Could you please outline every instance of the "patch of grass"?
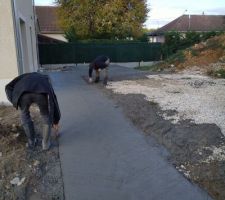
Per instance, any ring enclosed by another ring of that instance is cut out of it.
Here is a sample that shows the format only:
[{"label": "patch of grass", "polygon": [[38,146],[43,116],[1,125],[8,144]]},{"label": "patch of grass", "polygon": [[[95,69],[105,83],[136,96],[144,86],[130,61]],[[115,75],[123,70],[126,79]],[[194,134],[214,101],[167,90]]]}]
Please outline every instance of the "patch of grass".
[{"label": "patch of grass", "polygon": [[147,65],[145,66],[135,67],[135,69],[143,71],[153,71],[151,72],[161,71],[169,67],[170,66],[175,65],[176,67],[176,64],[180,63],[184,63],[186,59],[183,51],[178,51],[178,52],[174,54],[169,57],[164,61],[154,65],[147,66]]},{"label": "patch of grass", "polygon": [[199,55],[199,51],[192,49],[190,49],[191,55],[194,56],[198,56]]},{"label": "patch of grass", "polygon": [[216,71],[211,70],[206,73],[210,76],[211,76],[219,78],[224,78],[225,80],[225,69],[220,69],[218,70],[214,70]]},{"label": "patch of grass", "polygon": [[171,64],[177,62],[181,63],[185,62],[185,56],[183,51],[178,51],[178,52],[170,56],[166,61]]},{"label": "patch of grass", "polygon": [[212,39],[211,39],[207,41],[206,49],[212,49],[223,48],[223,45],[216,40]]},{"label": "patch of grass", "polygon": [[225,69],[220,69],[216,71],[215,72],[217,77],[222,78],[224,78],[225,80]]}]

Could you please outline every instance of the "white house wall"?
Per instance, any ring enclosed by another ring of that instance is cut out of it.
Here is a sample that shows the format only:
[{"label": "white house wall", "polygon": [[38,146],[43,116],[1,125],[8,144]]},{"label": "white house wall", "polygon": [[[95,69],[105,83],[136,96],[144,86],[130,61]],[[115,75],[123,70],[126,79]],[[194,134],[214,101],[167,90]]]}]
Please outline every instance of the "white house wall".
[{"label": "white house wall", "polygon": [[11,0],[0,0],[0,79],[9,79],[14,77],[18,75],[17,54],[17,52],[15,44],[15,36],[14,29],[13,16]]},{"label": "white house wall", "polygon": [[157,42],[161,43],[165,43],[165,37],[163,36],[150,36],[149,39],[150,42],[153,43],[159,43]]},{"label": "white house wall", "polygon": [[21,49],[21,53],[19,54],[20,64],[19,68],[21,73],[26,73],[30,72],[37,71],[38,67],[37,50],[37,43],[36,36],[34,10],[33,5],[33,1],[31,0],[14,0],[15,12],[16,18],[15,16],[17,36],[19,41],[17,45]]},{"label": "white house wall", "polygon": [[[37,71],[38,67],[37,50],[34,15],[33,14],[33,0],[0,0],[0,102],[7,102],[4,89],[6,84],[14,78],[20,74],[25,73]],[[22,38],[22,32],[26,37]],[[26,63],[24,59],[26,53]],[[21,22],[23,27],[21,30]],[[23,50],[26,49],[26,52]],[[26,48],[23,47],[26,46]]]}]

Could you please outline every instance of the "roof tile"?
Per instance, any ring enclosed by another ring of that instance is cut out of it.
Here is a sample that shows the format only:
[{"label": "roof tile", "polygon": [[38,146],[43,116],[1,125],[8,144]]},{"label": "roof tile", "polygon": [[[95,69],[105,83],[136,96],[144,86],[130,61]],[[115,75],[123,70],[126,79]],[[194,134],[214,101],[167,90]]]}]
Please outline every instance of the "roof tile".
[{"label": "roof tile", "polygon": [[183,15],[181,16],[162,27],[153,32],[155,34],[160,34],[170,31],[186,32],[189,31],[218,31],[225,30],[225,15]]},{"label": "roof tile", "polygon": [[45,33],[63,33],[63,31],[61,27],[59,25],[59,20],[57,15],[57,11],[58,7],[54,6],[35,6],[36,10],[37,17],[39,22],[40,31],[42,34]]}]

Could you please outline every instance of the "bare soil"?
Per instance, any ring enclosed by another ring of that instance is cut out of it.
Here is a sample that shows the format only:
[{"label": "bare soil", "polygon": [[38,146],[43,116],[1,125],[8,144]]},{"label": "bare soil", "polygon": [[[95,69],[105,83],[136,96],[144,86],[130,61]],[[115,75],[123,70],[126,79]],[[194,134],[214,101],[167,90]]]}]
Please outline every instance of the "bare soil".
[{"label": "bare soil", "polygon": [[[213,65],[210,65],[217,62],[221,63],[219,64],[224,63],[225,49],[225,34],[222,34],[222,35],[214,37],[209,39],[205,42],[202,42],[198,44],[196,44],[192,47],[184,51],[185,61],[182,63],[178,63],[178,69],[181,69],[193,66],[197,66],[201,69],[205,70],[214,69]],[[221,68],[225,67],[221,65]]]},{"label": "bare soil", "polygon": [[[1,105],[0,108],[0,200],[24,200],[28,199],[32,200],[41,199],[46,200],[57,199],[59,200],[64,199],[63,188],[63,184],[59,156],[58,143],[56,138],[52,138],[53,143],[52,148],[48,151],[42,151],[41,144],[41,120],[39,116],[39,112],[35,106],[31,110],[32,116],[35,122],[36,127],[35,127],[37,136],[39,140],[39,144],[33,151],[26,148],[26,137],[22,127],[21,126],[19,118],[19,113],[14,107]],[[16,178],[21,182],[15,183],[11,182]]]},{"label": "bare soil", "polygon": [[[169,153],[168,159],[180,173],[181,173],[188,179],[206,190],[214,199],[221,200],[225,200],[225,160],[223,156],[225,156],[225,151],[219,152],[219,155],[218,159],[214,159],[215,149],[221,149],[225,144],[225,139],[219,128],[214,124],[195,124],[188,120],[184,120],[179,123],[175,124],[170,121],[163,118],[162,116],[165,111],[162,111],[157,103],[145,100],[144,95],[136,94],[117,94],[99,84],[98,87],[100,89],[119,106],[121,107],[125,114],[133,123],[136,126],[144,132],[147,137],[154,137],[158,143],[166,147]],[[167,116],[172,115],[177,111],[175,110],[167,110]],[[204,148],[206,147],[213,147],[211,148]]]}]

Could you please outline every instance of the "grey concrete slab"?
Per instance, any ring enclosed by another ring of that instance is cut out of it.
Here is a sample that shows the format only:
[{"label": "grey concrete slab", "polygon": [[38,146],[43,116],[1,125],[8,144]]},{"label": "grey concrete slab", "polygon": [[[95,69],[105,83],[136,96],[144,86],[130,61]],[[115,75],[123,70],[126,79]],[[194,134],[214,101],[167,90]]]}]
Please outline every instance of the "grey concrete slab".
[{"label": "grey concrete slab", "polygon": [[146,140],[142,133],[133,126],[123,115],[122,111],[114,105],[112,101],[108,99],[95,87],[84,82],[81,76],[87,74],[87,69],[79,66],[74,71],[68,72],[50,73],[57,94],[62,114],[61,126],[60,153],[66,200],[194,200],[206,200],[211,199],[205,192],[195,185],[192,184],[180,174],[174,168],[164,157],[162,153],[165,150],[156,145],[154,141],[150,139]]},{"label": "grey concrete slab", "polygon": [[158,63],[162,61],[152,61],[146,62],[140,61],[142,62],[133,62],[119,63],[113,63],[111,64],[116,65],[129,68],[134,68],[140,66],[150,66]]}]

